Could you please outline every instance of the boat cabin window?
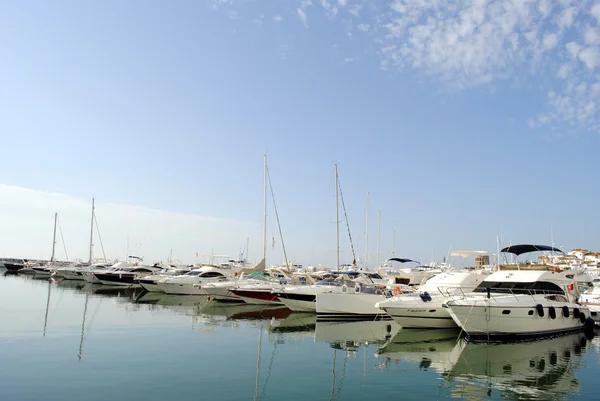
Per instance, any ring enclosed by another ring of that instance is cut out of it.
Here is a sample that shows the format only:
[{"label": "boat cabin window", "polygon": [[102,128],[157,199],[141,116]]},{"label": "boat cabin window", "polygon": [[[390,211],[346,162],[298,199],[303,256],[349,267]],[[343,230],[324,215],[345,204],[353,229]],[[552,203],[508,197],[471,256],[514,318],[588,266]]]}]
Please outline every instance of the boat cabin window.
[{"label": "boat cabin window", "polygon": [[583,293],[588,290],[593,289],[594,286],[592,282],[586,282],[578,281],[577,283],[576,281],[577,288],[579,293]]},{"label": "boat cabin window", "polygon": [[487,292],[488,287],[491,293],[505,293],[528,294],[546,294],[548,293],[563,294],[563,290],[557,285],[553,283],[541,281],[537,282],[501,282],[483,281],[473,292]]},{"label": "boat cabin window", "polygon": [[207,278],[221,277],[225,277],[224,275],[218,272],[206,272],[202,274],[201,273],[200,277]]},{"label": "boat cabin window", "polygon": [[368,277],[372,279],[382,279],[382,277],[377,273],[365,273],[367,276]]},{"label": "boat cabin window", "polygon": [[200,274],[202,272],[198,271],[189,271],[191,272],[184,274],[187,275],[192,276],[196,276]]}]

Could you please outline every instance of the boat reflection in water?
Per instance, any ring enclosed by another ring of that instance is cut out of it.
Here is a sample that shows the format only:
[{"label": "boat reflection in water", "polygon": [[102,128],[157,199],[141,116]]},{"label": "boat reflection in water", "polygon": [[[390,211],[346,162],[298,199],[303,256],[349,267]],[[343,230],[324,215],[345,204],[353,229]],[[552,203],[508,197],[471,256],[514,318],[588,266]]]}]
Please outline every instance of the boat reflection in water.
[{"label": "boat reflection in water", "polygon": [[401,330],[392,338],[390,342],[376,352],[376,356],[380,361],[380,367],[384,368],[388,366],[392,363],[409,362],[418,363],[420,369],[433,369],[439,372],[444,372],[450,369],[455,364],[462,349],[457,343],[460,333],[459,329],[405,329]]},{"label": "boat reflection in water", "polygon": [[466,397],[473,388],[485,389],[488,397],[499,391],[504,399],[535,399],[539,400],[560,399],[564,397],[570,397],[581,390],[574,371],[581,363],[583,355],[591,344],[584,334],[573,334],[565,336],[538,341],[508,344],[478,344],[461,342],[457,345],[463,349],[453,368],[444,374],[445,379],[454,384],[451,391],[454,396]]},{"label": "boat reflection in water", "polygon": [[575,373],[591,343],[582,333],[529,342],[496,344],[488,343],[469,343],[461,339],[457,340],[458,332],[454,330],[402,330],[385,346],[379,349],[375,356],[382,359],[379,365],[383,369],[402,362],[418,363],[421,370],[435,370],[444,378],[450,398],[479,399],[493,396],[505,399],[526,399],[545,400],[566,398],[579,392],[579,384]]},{"label": "boat reflection in water", "polygon": [[342,322],[318,321],[316,325],[315,336],[315,341],[330,343],[333,347],[336,343],[344,348],[353,344],[354,347],[364,346],[377,344],[382,345],[388,342],[400,331],[401,327],[393,321],[389,320],[387,321],[376,320],[372,321],[352,321]]}]

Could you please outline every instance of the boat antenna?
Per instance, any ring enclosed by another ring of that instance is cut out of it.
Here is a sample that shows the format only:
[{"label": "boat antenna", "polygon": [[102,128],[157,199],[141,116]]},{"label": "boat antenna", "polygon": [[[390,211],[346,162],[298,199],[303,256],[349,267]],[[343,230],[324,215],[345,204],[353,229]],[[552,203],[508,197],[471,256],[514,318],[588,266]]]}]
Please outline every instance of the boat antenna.
[{"label": "boat antenna", "polygon": [[280,237],[282,243],[282,247],[284,255],[286,266],[289,270],[289,264],[288,260],[285,246],[282,233],[278,211],[277,209],[273,190],[269,171],[267,166],[266,171],[270,190],[272,198],[275,213],[279,231]]},{"label": "boat antenna", "polygon": [[346,210],[344,201],[343,194],[340,183],[339,182],[339,177],[338,179],[338,183],[340,196],[343,208],[346,223],[350,242],[352,254],[353,256],[353,265],[356,265],[356,256],[350,230],[349,223]]},{"label": "boat antenna", "polygon": [[379,268],[380,262],[380,237],[381,217],[381,210],[378,210],[378,224],[377,243],[377,265]]},{"label": "boat antenna", "polygon": [[263,224],[263,260],[266,264],[267,237],[267,173],[268,175],[267,157],[268,156],[264,155],[264,175],[263,180],[264,188],[263,201],[264,205]]}]

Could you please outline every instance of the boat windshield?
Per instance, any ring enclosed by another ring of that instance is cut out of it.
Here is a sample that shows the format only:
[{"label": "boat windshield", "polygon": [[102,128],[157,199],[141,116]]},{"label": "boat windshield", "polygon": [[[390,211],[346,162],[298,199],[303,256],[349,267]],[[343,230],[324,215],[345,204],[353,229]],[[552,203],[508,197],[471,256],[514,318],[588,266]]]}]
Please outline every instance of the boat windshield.
[{"label": "boat windshield", "polygon": [[478,287],[474,289],[474,292],[485,292],[489,289],[491,293],[501,293],[524,294],[564,294],[564,291],[557,285],[553,283],[544,281],[530,282],[503,282],[485,281],[480,283]]}]

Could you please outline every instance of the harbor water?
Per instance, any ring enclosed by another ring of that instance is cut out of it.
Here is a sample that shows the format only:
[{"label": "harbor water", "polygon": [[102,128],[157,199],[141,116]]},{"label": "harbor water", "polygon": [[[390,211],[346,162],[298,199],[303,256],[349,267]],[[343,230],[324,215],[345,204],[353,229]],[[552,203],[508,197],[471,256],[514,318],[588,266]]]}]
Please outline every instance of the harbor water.
[{"label": "harbor water", "polygon": [[478,400],[598,400],[597,379],[600,374],[599,341],[582,333],[536,341],[510,344],[467,343],[459,338],[459,330],[403,330],[392,321],[340,322],[317,322],[315,315],[292,313],[284,308],[218,303],[201,296],[179,296],[142,292],[138,289],[94,285],[78,281],[58,281],[7,274],[0,269],[0,398],[13,401],[46,400],[148,400],[363,400],[367,399],[432,400],[455,399]]}]

